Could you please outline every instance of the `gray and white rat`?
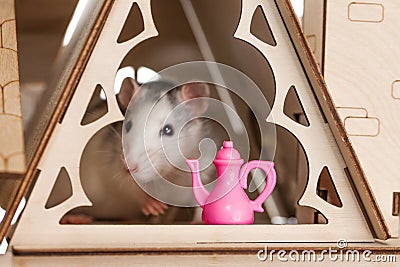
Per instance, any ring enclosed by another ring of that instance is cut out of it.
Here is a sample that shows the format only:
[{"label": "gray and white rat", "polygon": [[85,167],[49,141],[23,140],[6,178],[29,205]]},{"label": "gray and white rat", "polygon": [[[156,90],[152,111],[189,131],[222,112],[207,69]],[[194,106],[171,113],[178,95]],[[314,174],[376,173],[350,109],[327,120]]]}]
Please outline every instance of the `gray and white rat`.
[{"label": "gray and white rat", "polygon": [[[60,223],[89,223],[93,220],[144,222],[148,219],[145,215],[161,215],[168,208],[168,204],[184,206],[193,206],[194,201],[191,191],[191,175],[183,169],[185,157],[199,157],[200,153],[198,149],[200,141],[206,138],[212,138],[216,144],[222,142],[223,138],[221,132],[217,131],[212,122],[195,117],[202,115],[207,109],[210,91],[208,85],[204,83],[191,83],[180,86],[167,92],[166,88],[175,87],[171,82],[162,80],[145,83],[140,88],[132,78],[126,78],[117,97],[122,108],[126,109],[131,98],[135,95],[127,111],[123,127],[126,164],[124,158],[121,143],[121,122],[105,127],[101,130],[90,140],[85,149],[81,161],[80,172],[82,185],[93,206],[76,208],[61,219]],[[49,199],[50,204],[56,202],[57,194],[52,194],[54,199]],[[102,113],[101,107],[95,107],[93,113]],[[186,191],[179,190],[180,186],[186,187]],[[141,187],[152,195],[146,194]]]},{"label": "gray and white rat", "polygon": [[135,89],[134,96],[128,108],[124,122],[123,131],[123,140],[124,152],[128,166],[133,177],[146,192],[162,202],[180,206],[192,206],[196,204],[192,195],[191,182],[191,176],[186,166],[185,159],[189,157],[201,158],[201,162],[203,166],[211,163],[212,151],[207,151],[202,156],[199,150],[199,143],[206,138],[211,139],[218,144],[220,138],[215,138],[218,132],[214,126],[212,132],[210,127],[214,122],[202,117],[208,107],[210,92],[209,86],[205,83],[193,82],[176,87],[172,82],[162,80],[150,82],[142,86],[140,90],[133,80],[129,80]]}]

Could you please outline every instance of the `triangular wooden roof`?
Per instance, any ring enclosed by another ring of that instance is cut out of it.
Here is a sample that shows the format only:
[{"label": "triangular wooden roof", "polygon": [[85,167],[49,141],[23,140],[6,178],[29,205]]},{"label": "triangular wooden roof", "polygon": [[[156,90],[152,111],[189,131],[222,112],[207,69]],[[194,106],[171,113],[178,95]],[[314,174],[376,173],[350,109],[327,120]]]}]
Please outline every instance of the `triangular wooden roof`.
[{"label": "triangular wooden roof", "polygon": [[[313,164],[313,175],[310,179],[315,182],[315,175],[324,163],[331,164],[337,176],[333,179],[343,200],[343,206],[340,210],[321,203],[315,205],[329,213],[330,224],[312,226],[304,225],[285,227],[286,237],[281,237],[283,241],[311,239],[321,241],[325,239],[312,230],[337,232],[329,238],[333,239],[342,234],[354,240],[371,240],[365,219],[371,224],[376,237],[386,240],[389,236],[386,225],[355,152],[350,143],[312,53],[307,43],[295,14],[288,0],[270,1],[242,1],[242,15],[234,37],[247,41],[259,50],[275,68],[276,79],[282,82],[278,88],[275,102],[271,112],[275,123],[291,130],[303,144],[311,155],[318,152],[318,146],[323,148],[329,157],[325,161],[314,159]],[[101,59],[99,55],[111,49],[122,49],[115,53],[116,59],[112,66],[116,67],[124,55],[137,44],[146,39],[157,35],[157,30],[153,23],[149,0],[127,1],[104,0],[99,2],[91,20],[91,30],[84,34],[84,43],[66,77],[60,78],[60,84],[49,106],[50,114],[40,125],[44,131],[38,134],[38,143],[30,148],[32,152],[26,176],[19,191],[14,200],[1,227],[0,235],[1,239],[7,231],[13,215],[19,202],[25,194],[36,173],[39,163],[42,168],[39,181],[35,188],[47,183],[48,189],[43,188],[36,193],[34,188],[31,196],[37,200],[42,192],[51,190],[55,177],[48,177],[46,166],[53,172],[60,166],[48,166],[48,159],[56,152],[47,149],[50,141],[52,148],[60,147],[57,139],[62,137],[63,128],[69,127],[65,121],[79,120],[86,107],[83,99],[77,99],[77,94],[89,100],[92,93],[89,89],[91,85],[100,83],[93,74],[97,62],[108,59]],[[32,244],[37,241],[34,237],[45,233],[37,233],[40,220],[47,221],[46,216],[52,216],[50,211],[35,213],[38,207],[28,201],[26,209],[17,228],[15,245],[20,248],[24,246],[21,233],[29,233],[30,238],[23,241]],[[296,89],[312,127],[307,128],[294,125],[287,121],[279,107],[283,105],[287,91],[291,87],[283,88],[282,85],[298,85]],[[116,40],[131,6],[135,2],[139,5],[145,24],[144,32],[122,44],[110,43],[110,40]],[[250,33],[250,26],[253,14],[260,5],[274,35],[277,45],[271,46],[263,42]],[[59,236],[48,237],[42,245],[56,247],[53,242],[75,242],[70,233],[78,231],[77,225],[72,228],[58,225],[58,216],[50,224],[55,227],[46,227],[46,233],[52,235],[58,231]],[[268,226],[264,228],[250,226],[244,231],[252,238],[263,239],[257,234],[264,234],[277,226]],[[312,195],[312,185],[299,202],[308,205],[318,198]],[[83,235],[87,235],[90,243],[100,230],[94,226],[86,229]],[[109,86],[115,73],[103,73],[99,70],[97,74]],[[167,235],[171,229],[167,227],[158,227],[157,237],[151,234],[150,239]],[[200,232],[196,233],[190,226],[182,232],[182,236],[191,235],[195,240]],[[117,227],[112,229],[118,238],[124,238],[125,228]],[[292,66],[296,71],[285,73],[279,60]],[[220,226],[219,231],[222,236],[228,236],[230,226]],[[360,208],[357,203],[357,198],[361,199],[366,216],[362,218]],[[347,173],[351,178],[347,180],[345,170],[339,173],[341,162],[345,162]],[[119,114],[115,113],[109,118],[108,123],[120,119]],[[82,195],[73,200],[75,204],[85,202]],[[133,226],[143,232],[137,238],[145,238],[144,227]],[[227,241],[239,241],[239,237],[231,236]],[[112,88],[105,88],[106,94],[112,94]],[[117,107],[117,102],[111,102],[110,107]],[[325,118],[331,131],[326,130]],[[310,140],[314,140],[317,144],[313,146]],[[331,141],[330,136],[334,137],[336,143]],[[18,231],[29,225],[29,229]],[[351,190],[349,183],[357,190]],[[59,124],[61,117],[64,121]],[[348,229],[356,226],[355,230]]]}]

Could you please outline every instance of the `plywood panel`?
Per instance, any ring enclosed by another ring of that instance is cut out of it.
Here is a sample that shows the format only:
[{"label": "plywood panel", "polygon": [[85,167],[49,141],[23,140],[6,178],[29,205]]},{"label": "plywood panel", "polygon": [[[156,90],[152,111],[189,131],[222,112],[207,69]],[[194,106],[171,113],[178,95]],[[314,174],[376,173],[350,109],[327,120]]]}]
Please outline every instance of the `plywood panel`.
[{"label": "plywood panel", "polygon": [[[59,220],[67,211],[75,207],[91,204],[82,187],[77,166],[86,142],[102,127],[123,118],[115,99],[113,89],[114,76],[124,56],[135,46],[149,38],[157,38],[158,33],[152,17],[150,0],[124,1],[126,0],[106,1],[109,5],[109,15],[103,18],[105,23],[92,52],[88,57],[88,61],[76,88],[67,88],[72,97],[62,121],[54,125],[54,129],[48,133],[48,145],[38,157],[41,172],[13,238],[13,249],[21,251],[39,251],[79,249],[87,251],[111,249],[117,250],[141,247],[158,247],[160,240],[167,246],[174,248],[189,246],[195,247],[197,243],[204,243],[211,247],[220,242],[229,247],[234,242],[301,241],[315,242],[320,241],[336,241],[341,238],[353,241],[371,242],[373,238],[345,174],[346,162],[358,163],[342,131],[338,134],[336,109],[331,109],[329,95],[316,99],[314,93],[325,94],[326,89],[315,63],[310,57],[311,53],[304,49],[306,45],[292,10],[288,1],[277,1],[247,0],[242,2],[242,14],[234,37],[247,42],[260,52],[273,67],[277,86],[274,105],[270,114],[265,117],[268,121],[285,128],[298,138],[305,149],[310,167],[306,189],[299,201],[299,205],[310,206],[320,211],[330,222],[325,225],[209,225],[159,225],[155,226],[143,225],[59,225]],[[48,196],[56,179],[59,170],[63,165],[70,175],[73,194],[68,200],[50,209],[44,208]],[[97,84],[101,84],[109,100],[107,114],[90,124],[83,126],[79,124]],[[123,43],[117,44],[117,39],[129,12],[129,8],[133,3],[137,3],[142,13],[145,29],[142,33]],[[343,206],[337,207],[326,202],[315,193],[319,175],[324,166],[328,166]],[[296,86],[300,100],[310,123],[308,127],[293,121],[283,113],[284,100],[292,84]],[[263,42],[250,33],[250,26],[253,15],[258,6],[262,7],[278,45],[272,46]],[[319,104],[329,106],[323,110],[330,120],[326,123],[324,115],[319,108]],[[360,172],[352,171],[355,177]],[[341,151],[340,141],[345,148]],[[355,228],[349,231],[349,225]],[[64,157],[59,157],[61,150]],[[350,150],[349,155],[342,155]]]},{"label": "plywood panel", "polygon": [[17,46],[14,7],[14,0],[5,0],[0,2],[0,178],[14,178],[21,177],[25,171],[25,160],[22,123],[20,99]]},{"label": "plywood panel", "polygon": [[381,4],[376,3],[360,2],[353,2],[348,5],[348,19],[352,21],[365,22],[371,22],[378,23],[383,21],[384,17],[384,6]]},{"label": "plywood panel", "polygon": [[309,21],[304,30],[308,34],[312,34],[316,31],[309,25],[321,22],[315,17],[315,10],[323,11],[324,19],[324,39],[316,45],[323,50],[323,70],[328,87],[357,154],[375,198],[370,200],[376,203],[384,217],[390,230],[390,236],[399,237],[399,217],[392,214],[392,206],[397,203],[393,199],[393,192],[400,192],[400,178],[398,170],[398,156],[400,152],[400,141],[398,137],[400,129],[400,121],[398,117],[400,106],[399,98],[400,94],[399,88],[400,71],[399,64],[400,50],[399,46],[400,38],[398,14],[400,10],[400,6],[397,0],[372,0],[356,2],[348,0],[325,1],[327,6],[322,9],[311,0],[307,0],[310,5],[309,9],[314,11],[305,13],[305,20]]},{"label": "plywood panel", "polygon": [[304,0],[304,12],[303,21],[303,28],[311,49],[316,59],[317,63],[321,66],[323,58],[323,46],[322,46],[324,38],[324,1],[320,0]]}]

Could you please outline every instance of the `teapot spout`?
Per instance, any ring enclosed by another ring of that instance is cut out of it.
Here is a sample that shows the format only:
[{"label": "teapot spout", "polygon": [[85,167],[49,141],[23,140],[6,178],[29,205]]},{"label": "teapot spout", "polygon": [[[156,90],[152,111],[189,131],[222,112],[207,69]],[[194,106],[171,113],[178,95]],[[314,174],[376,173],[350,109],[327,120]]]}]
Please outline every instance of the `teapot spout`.
[{"label": "teapot spout", "polygon": [[199,165],[199,161],[197,160],[186,160],[186,162],[190,169],[192,174],[192,188],[194,196],[199,205],[202,207],[205,205],[206,201],[210,194],[204,187],[201,180],[200,176]]}]

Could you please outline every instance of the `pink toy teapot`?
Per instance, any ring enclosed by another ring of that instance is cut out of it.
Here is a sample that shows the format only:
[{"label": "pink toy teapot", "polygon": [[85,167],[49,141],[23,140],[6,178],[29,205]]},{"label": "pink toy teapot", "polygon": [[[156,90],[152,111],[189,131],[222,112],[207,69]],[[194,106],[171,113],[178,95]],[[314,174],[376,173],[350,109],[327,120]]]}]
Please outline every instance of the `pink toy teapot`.
[{"label": "pink toy teapot", "polygon": [[[271,194],[276,184],[276,173],[274,169],[274,163],[269,161],[251,161],[245,164],[241,167],[244,161],[237,150],[233,148],[233,141],[225,141],[222,148],[218,152],[213,162],[216,167],[217,173],[217,178],[216,185],[210,194],[203,186],[200,176],[198,160],[186,160],[187,163],[192,173],[193,192],[196,200],[203,209],[202,218],[204,224],[252,224],[254,221],[254,211],[259,212],[263,212],[262,204]],[[247,189],[247,177],[250,171],[256,168],[260,168],[267,174],[265,187],[259,196],[253,201],[249,199],[244,189]]]}]

